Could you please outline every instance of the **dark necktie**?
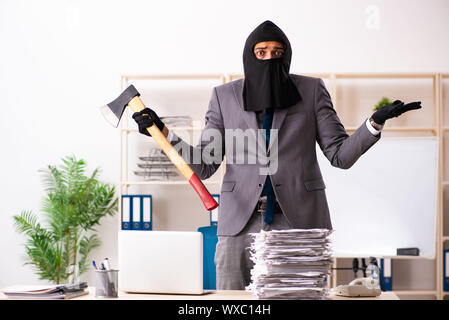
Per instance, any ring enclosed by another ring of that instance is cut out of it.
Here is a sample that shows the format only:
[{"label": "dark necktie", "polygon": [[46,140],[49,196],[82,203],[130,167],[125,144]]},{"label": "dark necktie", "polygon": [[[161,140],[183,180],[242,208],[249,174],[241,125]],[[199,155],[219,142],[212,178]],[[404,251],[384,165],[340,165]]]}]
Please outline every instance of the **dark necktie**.
[{"label": "dark necktie", "polygon": [[[271,224],[273,220],[274,214],[274,210],[276,198],[272,185],[271,180],[269,175],[267,175],[266,182],[262,191],[261,196],[266,196],[266,207],[265,211],[264,220],[266,224]],[[264,128],[266,133],[265,135],[267,151],[269,146],[270,136],[270,132],[272,124],[274,109],[270,108],[271,109],[266,109],[263,122],[263,130]]]}]

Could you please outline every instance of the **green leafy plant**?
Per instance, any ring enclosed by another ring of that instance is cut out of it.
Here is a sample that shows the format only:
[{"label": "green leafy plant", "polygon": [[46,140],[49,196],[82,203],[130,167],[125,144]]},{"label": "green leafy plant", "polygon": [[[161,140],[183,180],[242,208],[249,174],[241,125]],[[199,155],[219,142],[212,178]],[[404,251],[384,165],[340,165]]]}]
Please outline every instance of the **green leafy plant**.
[{"label": "green leafy plant", "polygon": [[101,182],[97,179],[100,169],[96,168],[90,176],[85,175],[87,163],[83,160],[77,160],[74,156],[62,157],[63,165],[57,167],[50,164],[45,170],[39,170],[43,175],[43,183],[47,194],[43,200],[41,208],[45,222],[45,226],[40,223],[37,217],[30,211],[22,211],[21,214],[13,217],[16,231],[25,235],[27,239],[25,246],[27,257],[26,263],[34,266],[40,279],[46,279],[57,284],[62,283],[75,282],[79,276],[87,271],[89,266],[88,257],[91,251],[101,245],[100,240],[96,233],[95,227],[99,225],[100,219],[108,215],[113,216],[117,211],[118,200],[115,196],[115,187]]},{"label": "green leafy plant", "polygon": [[382,97],[382,98],[375,106],[373,110],[374,112],[385,106],[393,104],[393,102],[386,97]]}]

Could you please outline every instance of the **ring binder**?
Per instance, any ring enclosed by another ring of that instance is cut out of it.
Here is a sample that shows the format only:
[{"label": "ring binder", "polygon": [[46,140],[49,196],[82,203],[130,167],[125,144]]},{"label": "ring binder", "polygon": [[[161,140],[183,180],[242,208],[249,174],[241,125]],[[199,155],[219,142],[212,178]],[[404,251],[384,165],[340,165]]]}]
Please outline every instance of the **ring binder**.
[{"label": "ring binder", "polygon": [[380,263],[381,265],[381,280],[383,284],[383,290],[386,291],[392,291],[392,263],[391,259],[381,259]]},{"label": "ring binder", "polygon": [[141,230],[141,220],[142,222],[141,215],[142,215],[141,208],[141,197],[139,196],[133,195],[132,198],[132,230]]},{"label": "ring binder", "polygon": [[443,289],[445,292],[449,292],[449,249],[447,250],[443,250],[443,267],[444,271],[443,278]]},{"label": "ring binder", "polygon": [[[217,226],[218,222],[218,207],[210,211],[210,225],[213,226]],[[219,204],[220,202],[220,195],[218,194],[212,194],[212,196],[217,203]]]},{"label": "ring binder", "polygon": [[152,230],[152,196],[150,195],[143,195],[142,198],[142,230]]},{"label": "ring binder", "polygon": [[130,203],[131,197],[128,195],[122,195],[122,218],[121,230],[131,230],[131,201]]},{"label": "ring binder", "polygon": [[147,194],[145,195],[122,195],[122,213],[121,230],[152,230],[152,195]]}]

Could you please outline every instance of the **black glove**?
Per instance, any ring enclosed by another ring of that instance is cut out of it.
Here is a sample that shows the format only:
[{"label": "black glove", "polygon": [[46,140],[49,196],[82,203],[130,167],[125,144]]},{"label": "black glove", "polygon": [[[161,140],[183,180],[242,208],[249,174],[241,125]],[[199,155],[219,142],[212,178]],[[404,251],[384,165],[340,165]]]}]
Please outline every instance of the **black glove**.
[{"label": "black glove", "polygon": [[421,109],[421,101],[404,104],[401,100],[396,100],[392,105],[388,105],[381,108],[375,112],[372,116],[373,121],[380,125],[384,124],[386,120],[395,117],[397,117],[403,113],[415,109]]},{"label": "black glove", "polygon": [[132,117],[136,122],[138,124],[139,130],[140,133],[149,136],[151,136],[147,129],[147,128],[152,126],[154,123],[158,127],[161,132],[165,126],[165,125],[153,110],[148,108],[146,108],[142,110],[142,111],[134,113]]}]

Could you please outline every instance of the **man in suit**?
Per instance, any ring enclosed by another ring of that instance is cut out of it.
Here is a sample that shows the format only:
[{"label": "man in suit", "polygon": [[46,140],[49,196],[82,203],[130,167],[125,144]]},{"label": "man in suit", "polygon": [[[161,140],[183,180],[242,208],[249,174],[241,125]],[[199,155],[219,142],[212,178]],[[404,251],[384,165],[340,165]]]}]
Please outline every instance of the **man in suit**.
[{"label": "man in suit", "polygon": [[[399,100],[377,111],[350,136],[346,132],[333,107],[331,98],[321,78],[289,74],[292,52],[288,38],[273,22],[265,21],[252,32],[246,41],[243,56],[245,78],[233,81],[214,88],[205,120],[205,127],[197,147],[192,147],[166,128],[155,112],[148,108],[133,115],[141,133],[149,135],[145,128],[155,123],[182,155],[201,179],[207,179],[216,171],[226,155],[226,172],[222,183],[218,223],[218,240],[215,258],[217,270],[217,289],[243,289],[250,283],[250,271],[253,264],[249,257],[250,233],[262,230],[297,228],[332,228],[323,178],[318,164],[315,147],[317,142],[324,154],[334,167],[349,169],[381,136],[380,132],[386,120],[409,110],[421,108],[420,102],[405,104]],[[235,143],[244,140],[248,143]]]}]

